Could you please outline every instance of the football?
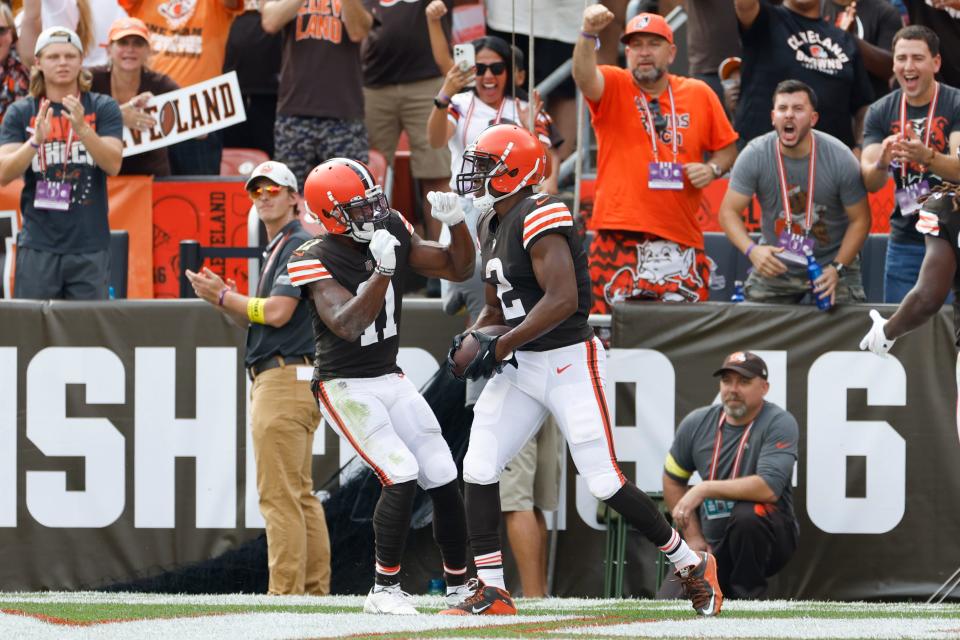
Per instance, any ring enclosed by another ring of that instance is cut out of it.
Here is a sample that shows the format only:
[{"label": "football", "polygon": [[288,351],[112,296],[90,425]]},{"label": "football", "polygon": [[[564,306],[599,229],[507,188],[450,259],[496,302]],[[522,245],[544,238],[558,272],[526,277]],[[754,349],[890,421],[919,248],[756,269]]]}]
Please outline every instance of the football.
[{"label": "football", "polygon": [[173,129],[177,121],[176,106],[171,102],[166,102],[160,110],[159,119],[161,130],[164,136],[169,135]]},{"label": "football", "polygon": [[[480,348],[479,341],[471,334],[467,334],[463,339],[460,347],[452,356],[451,372],[456,376],[462,378],[465,370],[477,354]],[[477,330],[489,336],[501,336],[509,331],[513,328],[505,325],[489,325]]]}]

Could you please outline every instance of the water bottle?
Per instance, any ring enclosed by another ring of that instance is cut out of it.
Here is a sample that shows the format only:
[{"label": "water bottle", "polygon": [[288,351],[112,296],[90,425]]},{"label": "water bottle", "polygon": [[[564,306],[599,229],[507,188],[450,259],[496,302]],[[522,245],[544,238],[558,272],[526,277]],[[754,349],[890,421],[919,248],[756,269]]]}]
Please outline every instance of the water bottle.
[{"label": "water bottle", "polygon": [[[819,264],[815,261],[811,250],[805,246],[804,251],[807,261],[807,270],[812,289],[815,282],[823,273],[822,269]],[[829,297],[813,293],[818,309],[825,311],[831,309],[831,303]]]},{"label": "water bottle", "polygon": [[737,303],[745,301],[744,289],[743,282],[737,279],[734,284],[734,290],[732,295],[730,301],[734,303]]},{"label": "water bottle", "polygon": [[446,590],[445,589],[445,584],[443,579],[438,578],[430,579],[428,586],[428,595],[444,595]]},{"label": "water bottle", "polygon": [[113,286],[112,285],[108,287],[108,299],[110,300],[114,300],[115,298],[115,290]]}]

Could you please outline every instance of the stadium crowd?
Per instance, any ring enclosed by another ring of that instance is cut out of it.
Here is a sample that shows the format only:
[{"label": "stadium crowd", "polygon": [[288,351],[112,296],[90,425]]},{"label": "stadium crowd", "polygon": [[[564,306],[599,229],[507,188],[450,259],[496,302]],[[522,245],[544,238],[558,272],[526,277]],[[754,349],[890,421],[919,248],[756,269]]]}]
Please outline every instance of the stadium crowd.
[{"label": "stadium crowd", "polygon": [[[364,177],[371,149],[393,164],[403,133],[408,143],[420,211],[400,212],[417,223],[402,248],[415,270],[435,277],[463,272],[459,250],[456,269],[428,268],[434,241],[465,220],[475,239],[484,214],[456,179],[472,157],[474,141],[493,125],[530,126],[549,161],[544,193],[565,195],[557,179],[561,161],[577,150],[575,94],[583,92],[598,144],[594,206],[574,215],[589,232],[588,264],[593,313],[606,313],[621,300],[704,301],[709,297],[711,269],[698,212],[705,187],[730,176],[718,218],[729,240],[754,266],[743,291],[748,301],[798,303],[822,298],[833,304],[865,301],[859,255],[875,218],[890,217],[884,284],[884,301],[900,302],[917,282],[926,249],[917,214],[927,196],[960,178],[960,0],[734,0],[686,0],[689,76],[673,72],[679,45],[666,16],[676,3],[667,0],[629,17],[625,0],[584,6],[580,0],[535,1],[532,23],[526,0],[485,0],[485,35],[476,39],[465,63],[452,48],[468,30],[454,30],[456,9],[478,3],[447,0],[19,0],[0,6],[0,184],[23,178],[14,297],[22,298],[106,299],[109,274],[107,175],[218,175],[224,147],[257,147],[272,161],[259,167],[246,186],[272,241],[261,298],[243,296],[208,270],[189,275],[200,296],[249,326],[247,363],[258,395],[275,383],[307,389],[290,365],[310,365],[313,344],[302,335],[287,338],[292,326],[307,331],[308,299],[280,267],[308,237],[298,223],[298,201],[314,168],[333,158],[350,158]],[[267,521],[272,593],[327,593],[329,553],[321,514],[310,501],[309,458],[318,407],[305,402],[306,421],[282,434],[271,434],[265,394],[254,422],[262,510]],[[159,124],[145,107],[152,96],[203,81],[236,70],[247,120],[237,126],[122,159],[122,128],[150,130]],[[616,487],[601,486],[596,495],[641,522],[648,499],[599,462],[584,454]],[[700,535],[690,547],[659,519],[648,534],[681,570],[709,548]],[[700,508],[683,494],[697,459],[676,446],[666,470],[671,503]],[[503,586],[499,545],[492,534],[473,544],[490,584]],[[721,370],[743,374],[720,385],[754,384],[756,411],[763,405],[767,369],[726,362]],[[795,451],[790,449],[775,473],[780,491],[745,493],[775,513]],[[572,73],[546,96],[524,90],[523,77],[539,83],[572,58]],[[528,511],[530,536],[544,536],[543,515],[534,510],[533,470],[516,512]],[[462,550],[448,544],[444,562],[451,591],[463,586]],[[378,568],[378,585],[397,586],[402,539]],[[867,196],[893,182],[896,202],[891,211],[870,211]],[[384,495],[401,494],[411,474],[384,466]],[[379,273],[393,275],[394,247],[372,242]],[[431,486],[435,502],[457,503],[446,470]],[[760,238],[749,235],[742,214],[755,198],[760,209]],[[533,561],[523,588],[542,596],[542,563]],[[474,496],[484,492],[488,469],[473,459]],[[717,494],[706,502],[730,515],[737,494]],[[484,528],[488,514],[472,512],[467,493],[468,522]],[[528,420],[534,436],[544,415],[539,404]],[[761,592],[766,575],[759,575],[742,594]],[[810,283],[808,255],[823,271]],[[542,559],[543,544],[521,551]],[[532,69],[523,63],[533,36]],[[695,604],[695,609],[719,612],[719,605]],[[472,247],[461,227],[453,237]],[[300,559],[312,542],[320,553]],[[553,459],[556,443],[540,444]],[[335,399],[319,409],[332,416]],[[383,195],[365,182],[368,197]],[[793,537],[795,521],[781,526]],[[482,300],[469,314],[484,314]]]}]

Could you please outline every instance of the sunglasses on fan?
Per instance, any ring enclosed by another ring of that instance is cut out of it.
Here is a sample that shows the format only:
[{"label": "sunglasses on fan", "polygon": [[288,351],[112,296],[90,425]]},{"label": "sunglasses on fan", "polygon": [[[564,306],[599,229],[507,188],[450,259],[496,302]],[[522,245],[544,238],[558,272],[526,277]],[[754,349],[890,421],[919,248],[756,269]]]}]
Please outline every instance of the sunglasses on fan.
[{"label": "sunglasses on fan", "polygon": [[490,64],[480,63],[476,63],[476,73],[477,77],[485,75],[486,71],[489,69],[493,75],[498,76],[502,74],[506,71],[506,63],[502,62],[497,62]]},{"label": "sunglasses on fan", "polygon": [[248,193],[251,199],[256,199],[265,193],[272,197],[278,195],[283,189],[283,187],[276,185],[262,185],[248,190]]}]

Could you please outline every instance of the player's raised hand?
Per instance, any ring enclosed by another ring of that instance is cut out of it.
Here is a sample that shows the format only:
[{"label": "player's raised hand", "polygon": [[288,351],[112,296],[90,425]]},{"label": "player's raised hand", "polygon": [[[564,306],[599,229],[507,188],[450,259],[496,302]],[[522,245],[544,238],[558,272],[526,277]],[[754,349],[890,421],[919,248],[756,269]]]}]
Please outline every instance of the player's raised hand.
[{"label": "player's raised hand", "polygon": [[872,309],[869,314],[873,324],[870,330],[861,341],[859,346],[861,350],[868,350],[881,357],[886,357],[896,340],[888,338],[885,333],[884,328],[887,320],[882,317],[877,310]]},{"label": "player's raised hand", "polygon": [[394,274],[396,266],[396,259],[395,248],[401,244],[390,232],[385,229],[377,229],[372,236],[369,247],[371,253],[376,263],[376,268],[377,272],[389,277]]},{"label": "player's raised hand", "polygon": [[430,191],[427,195],[427,199],[431,206],[431,215],[438,221],[451,227],[464,221],[465,217],[460,201],[459,196],[455,193],[449,192]]},{"label": "player's raised hand", "polygon": [[608,25],[613,21],[615,17],[612,11],[602,4],[594,4],[586,7],[584,11],[581,30],[584,32],[597,35]]}]

